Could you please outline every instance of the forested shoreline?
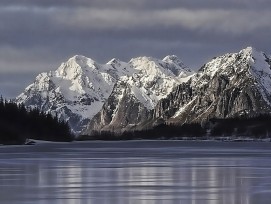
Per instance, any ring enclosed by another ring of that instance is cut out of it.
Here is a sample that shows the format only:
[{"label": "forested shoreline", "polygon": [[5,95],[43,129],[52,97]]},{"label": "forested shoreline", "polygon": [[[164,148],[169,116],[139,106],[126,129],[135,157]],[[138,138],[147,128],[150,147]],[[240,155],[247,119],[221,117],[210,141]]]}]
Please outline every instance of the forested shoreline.
[{"label": "forested shoreline", "polygon": [[37,109],[28,109],[22,104],[18,105],[15,103],[5,100],[1,96],[0,101],[0,144],[25,144],[27,139],[31,139],[51,141],[73,141],[74,137],[70,130],[69,126],[65,121],[61,121],[55,116],[50,115],[52,114],[42,112]]},{"label": "forested shoreline", "polygon": [[191,123],[180,125],[166,124],[162,124],[155,127],[151,129],[130,131],[126,132],[118,133],[108,131],[94,132],[91,136],[85,135],[78,136],[78,140],[121,140],[144,139],[188,139],[195,138],[200,139],[226,137],[234,138],[239,137],[244,137],[257,139],[270,138],[271,136],[271,116],[267,114],[265,115],[260,115],[252,117],[241,117],[222,119],[218,119],[214,118],[203,124],[195,123]]},{"label": "forested shoreline", "polygon": [[[165,124],[161,124],[150,129],[130,131],[118,133],[106,131],[94,132],[91,136],[85,135],[80,135],[76,140],[123,140],[146,139],[175,139],[192,138],[205,139],[209,137],[246,137],[259,139],[262,138],[271,138],[271,116],[267,114],[250,117],[241,117],[222,119],[218,119],[214,118],[203,124],[195,123],[190,123],[181,125]],[[37,109],[28,109],[22,104],[18,105],[15,103],[5,100],[0,96],[0,144],[25,144],[28,139],[32,139],[50,141],[71,141],[75,139],[74,135],[71,133],[70,128],[67,122],[59,120],[57,116],[42,112]]]}]

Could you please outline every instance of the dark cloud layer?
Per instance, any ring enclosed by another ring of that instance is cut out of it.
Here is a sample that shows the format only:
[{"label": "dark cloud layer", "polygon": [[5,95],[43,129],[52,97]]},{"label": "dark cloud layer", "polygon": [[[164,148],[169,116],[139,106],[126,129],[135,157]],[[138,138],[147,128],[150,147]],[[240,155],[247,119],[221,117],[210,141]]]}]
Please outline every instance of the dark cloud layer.
[{"label": "dark cloud layer", "polygon": [[109,61],[113,56],[125,61],[133,57],[145,55],[161,58],[169,54],[176,54],[187,64],[196,69],[211,58],[226,52],[237,51],[247,46],[253,46],[260,50],[270,53],[271,29],[270,23],[271,15],[271,5],[269,0],[210,0],[200,1],[178,0],[59,0],[0,0],[0,92],[9,97],[13,97],[20,92],[25,84],[31,83],[37,73],[56,69],[60,63],[75,54],[82,54],[92,58],[102,63]]},{"label": "dark cloud layer", "polygon": [[223,0],[219,1],[215,0],[193,1],[183,0],[166,0],[168,1],[162,0],[56,0],[9,0],[1,0],[0,6],[26,6],[49,7],[68,7],[72,8],[77,7],[82,7],[107,8],[119,8],[146,9],[148,10],[164,8],[176,8],[180,7],[185,8],[194,8],[192,9],[199,8],[199,9],[206,8],[221,8],[225,9],[230,8],[238,8],[242,9],[253,8],[251,9],[259,8],[263,8],[270,7],[270,0],[253,0],[255,1],[247,0]]}]

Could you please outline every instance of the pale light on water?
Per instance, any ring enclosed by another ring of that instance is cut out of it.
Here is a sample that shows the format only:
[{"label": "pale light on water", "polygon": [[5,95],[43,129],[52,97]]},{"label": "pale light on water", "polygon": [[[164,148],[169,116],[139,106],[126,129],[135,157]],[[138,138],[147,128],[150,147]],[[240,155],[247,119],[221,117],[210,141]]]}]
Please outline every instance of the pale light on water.
[{"label": "pale light on water", "polygon": [[0,198],[1,204],[9,203],[16,204],[22,203],[57,204],[108,204],[132,204],[136,203],[157,204],[218,204],[262,204],[269,203],[271,199],[271,143],[224,143],[202,142],[169,142],[163,141],[157,142],[144,141],[140,142],[105,142],[58,144],[42,144],[26,147],[0,147]]}]

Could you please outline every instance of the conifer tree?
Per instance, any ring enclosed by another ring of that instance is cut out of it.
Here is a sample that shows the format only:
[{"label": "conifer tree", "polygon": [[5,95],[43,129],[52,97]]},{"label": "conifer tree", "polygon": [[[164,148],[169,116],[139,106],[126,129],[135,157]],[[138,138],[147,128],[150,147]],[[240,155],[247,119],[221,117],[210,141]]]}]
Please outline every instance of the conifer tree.
[{"label": "conifer tree", "polygon": [[40,140],[61,141],[69,141],[73,140],[73,136],[71,132],[68,124],[64,121],[60,121],[55,117],[48,113],[46,114],[40,111],[36,108],[27,110],[23,104],[18,105],[14,103],[3,99],[2,95],[0,98],[0,143],[7,144],[23,144],[26,139],[36,139]]}]

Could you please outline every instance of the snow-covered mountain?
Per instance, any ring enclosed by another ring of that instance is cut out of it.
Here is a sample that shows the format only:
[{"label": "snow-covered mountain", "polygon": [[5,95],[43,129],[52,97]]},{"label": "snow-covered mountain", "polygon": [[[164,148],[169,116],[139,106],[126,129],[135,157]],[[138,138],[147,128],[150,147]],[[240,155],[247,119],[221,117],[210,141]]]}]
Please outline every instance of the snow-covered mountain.
[{"label": "snow-covered mountain", "polygon": [[27,87],[24,92],[16,98],[16,103],[24,103],[30,107],[35,107],[56,114],[61,118],[67,120],[74,132],[78,133],[83,130],[83,134],[91,134],[96,130],[122,131],[150,127],[162,123],[181,123],[197,122],[204,123],[211,118],[226,118],[244,115],[251,116],[263,113],[271,113],[271,60],[269,56],[249,46],[237,53],[229,53],[215,58],[201,67],[197,74],[191,71],[175,56],[168,56],[161,60],[149,57],[142,57],[134,58],[127,62],[114,59],[105,64],[100,64],[83,56],[75,56],[64,63],[56,70],[38,75],[34,83]]},{"label": "snow-covered mountain", "polygon": [[[251,47],[249,47],[237,53],[230,53],[213,59],[202,67],[197,73],[184,78],[179,79],[180,84],[176,86],[172,85],[173,89],[169,94],[166,90],[164,95],[153,103],[146,103],[152,106],[142,106],[143,102],[139,100],[133,92],[133,83],[127,83],[128,80],[121,83],[117,83],[112,93],[100,112],[91,120],[84,134],[91,134],[93,130],[108,130],[112,131],[148,128],[156,125],[160,123],[176,123],[181,124],[195,122],[204,123],[211,118],[226,118],[245,115],[250,116],[261,114],[271,113],[271,59],[265,54]],[[163,60],[164,62],[173,61],[178,64],[174,57],[168,57]],[[139,84],[144,78],[144,74],[136,80]],[[180,76],[181,72],[174,72],[175,69],[172,67],[168,69]],[[151,80],[154,86],[159,85],[158,80]],[[156,95],[146,94],[149,100]],[[162,89],[155,87],[153,90],[158,90],[163,93]],[[146,87],[146,90],[152,90],[151,87]],[[162,83],[164,87],[168,83]],[[139,96],[145,96],[143,93]],[[141,87],[137,85],[136,88]]]},{"label": "snow-covered mountain", "polygon": [[121,131],[128,130],[144,125],[145,121],[148,120],[150,111],[154,109],[158,102],[169,94],[175,86],[188,80],[192,76],[193,72],[186,67],[176,56],[168,56],[161,60],[155,59],[153,58],[141,57],[133,59],[128,64],[136,70],[131,76],[121,77],[119,81],[115,85],[111,95],[109,97],[98,114],[92,119],[87,129],[84,131],[90,133],[94,130],[108,130]]},{"label": "snow-covered mountain", "polygon": [[200,122],[205,122],[210,118],[228,118],[242,115],[253,116],[253,115],[271,113],[271,60],[267,55],[251,47],[249,47],[237,53],[226,54],[215,58],[201,68],[188,82],[180,84],[169,94],[167,98],[160,100],[154,110],[152,120],[157,121],[157,120],[166,122],[175,123]]},{"label": "snow-covered mountain", "polygon": [[[128,63],[115,59],[110,60],[107,64],[99,64],[91,59],[78,55],[71,58],[60,66],[57,70],[39,74],[36,78],[33,84],[27,87],[24,92],[14,100],[18,103],[23,103],[29,107],[36,107],[43,111],[55,114],[60,118],[68,121],[72,129],[75,133],[79,133],[100,110],[105,107],[111,95],[117,96],[116,100],[126,100],[125,97],[129,93],[142,107],[148,110],[154,108],[160,99],[164,98],[171,92],[173,87],[184,81],[187,81],[192,72],[175,56],[168,56],[162,60],[152,58],[142,57],[133,59]],[[114,109],[111,116],[117,115],[118,110]],[[124,84],[129,87],[129,91],[123,88]]]}]

